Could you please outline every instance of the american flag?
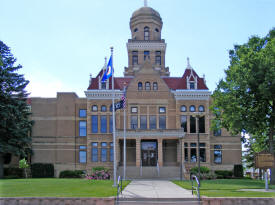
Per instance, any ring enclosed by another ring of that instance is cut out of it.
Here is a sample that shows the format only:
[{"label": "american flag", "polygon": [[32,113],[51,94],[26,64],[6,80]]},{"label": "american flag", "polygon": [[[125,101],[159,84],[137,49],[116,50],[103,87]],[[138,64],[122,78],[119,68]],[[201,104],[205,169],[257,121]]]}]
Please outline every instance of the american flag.
[{"label": "american flag", "polygon": [[126,95],[125,91],[121,99],[121,104],[122,108],[125,108],[126,106],[126,97],[125,93]]}]

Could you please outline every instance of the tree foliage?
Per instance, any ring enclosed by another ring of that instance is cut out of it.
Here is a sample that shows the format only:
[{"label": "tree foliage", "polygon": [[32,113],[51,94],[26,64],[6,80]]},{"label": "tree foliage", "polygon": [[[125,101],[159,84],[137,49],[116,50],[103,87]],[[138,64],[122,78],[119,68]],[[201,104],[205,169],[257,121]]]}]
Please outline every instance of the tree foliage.
[{"label": "tree foliage", "polygon": [[32,121],[30,119],[30,112],[27,103],[27,98],[28,94],[25,89],[29,82],[25,79],[23,75],[16,73],[23,66],[19,65],[15,65],[16,60],[11,53],[9,48],[0,40],[0,159],[0,178],[2,177],[3,171],[2,173],[3,158],[5,154],[12,154],[17,156],[24,157],[30,152],[31,139],[30,134],[32,125]]},{"label": "tree foliage", "polygon": [[215,126],[215,122],[219,121],[221,126],[226,128],[236,135],[236,133],[245,132],[257,138],[263,138],[262,141],[267,135],[269,140],[269,151],[274,154],[274,138],[275,116],[275,40],[275,29],[272,29],[266,36],[262,38],[255,36],[251,37],[248,42],[242,45],[235,45],[233,50],[229,50],[230,63],[229,67],[225,71],[226,77],[220,81],[213,95],[213,100],[212,109],[216,117],[213,126]]}]

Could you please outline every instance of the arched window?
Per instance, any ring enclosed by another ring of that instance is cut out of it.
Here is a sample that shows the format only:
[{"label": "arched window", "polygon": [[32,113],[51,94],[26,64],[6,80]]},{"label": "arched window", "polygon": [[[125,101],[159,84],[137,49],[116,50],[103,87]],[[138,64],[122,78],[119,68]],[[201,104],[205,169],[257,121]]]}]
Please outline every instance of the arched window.
[{"label": "arched window", "polygon": [[199,109],[199,112],[204,112],[205,110],[203,105],[200,105],[198,109]]},{"label": "arched window", "polygon": [[157,82],[154,82],[153,85],[153,90],[158,90],[158,86]]},{"label": "arched window", "polygon": [[137,32],[138,30],[138,28],[136,28],[135,27],[134,32]]},{"label": "arched window", "polygon": [[154,30],[157,32],[159,32],[159,29],[157,28]]},{"label": "arched window", "polygon": [[149,27],[145,27],[144,30],[144,40],[149,40],[150,38]]},{"label": "arched window", "polygon": [[101,112],[106,112],[107,111],[107,107],[104,105],[102,105],[101,108]]},{"label": "arched window", "polygon": [[192,104],[189,108],[190,113],[191,112],[195,112],[196,111],[196,107],[193,105]]},{"label": "arched window", "polygon": [[182,112],[186,112],[187,110],[185,105],[182,105],[180,111]]},{"label": "arched window", "polygon": [[143,90],[143,87],[142,82],[139,82],[138,85],[138,90]]},{"label": "arched window", "polygon": [[92,111],[97,112],[98,110],[98,109],[97,105],[93,105],[92,107]]},{"label": "arched window", "polygon": [[145,90],[151,90],[150,82],[146,82],[145,85]]}]

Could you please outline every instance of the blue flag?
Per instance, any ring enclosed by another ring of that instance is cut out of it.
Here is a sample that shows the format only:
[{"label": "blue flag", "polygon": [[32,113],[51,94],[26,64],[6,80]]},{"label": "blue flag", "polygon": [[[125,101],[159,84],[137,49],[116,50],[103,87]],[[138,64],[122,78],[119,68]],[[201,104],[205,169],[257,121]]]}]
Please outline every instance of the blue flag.
[{"label": "blue flag", "polygon": [[107,65],[107,67],[106,71],[103,76],[101,81],[104,82],[110,78],[113,74],[113,67],[112,54]]}]

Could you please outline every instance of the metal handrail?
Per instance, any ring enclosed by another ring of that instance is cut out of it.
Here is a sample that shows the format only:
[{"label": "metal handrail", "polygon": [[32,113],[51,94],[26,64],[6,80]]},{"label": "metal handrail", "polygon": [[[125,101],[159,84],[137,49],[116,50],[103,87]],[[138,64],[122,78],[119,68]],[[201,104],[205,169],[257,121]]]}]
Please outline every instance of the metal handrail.
[{"label": "metal handrail", "polygon": [[117,183],[117,194],[116,201],[116,205],[119,204],[119,194],[122,194],[122,177],[118,176]]},{"label": "metal handrail", "polygon": [[[198,199],[200,202],[200,183],[199,179],[196,175],[192,174],[191,176],[192,188],[192,195],[194,195],[194,189],[195,189],[197,193]],[[196,180],[197,186],[196,188],[194,185],[194,178]]]},{"label": "metal handrail", "polygon": [[160,171],[159,162],[157,160],[157,168],[158,178],[160,175]]}]

